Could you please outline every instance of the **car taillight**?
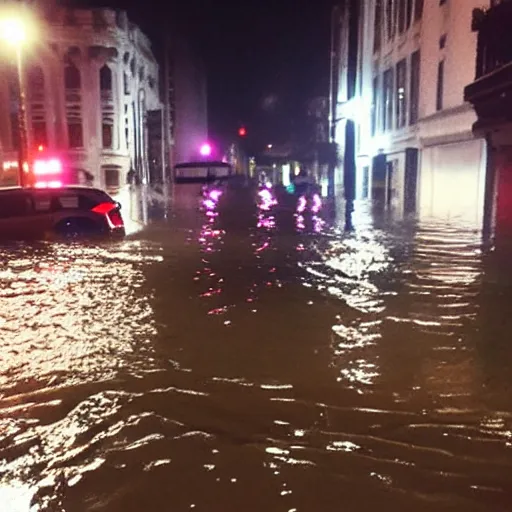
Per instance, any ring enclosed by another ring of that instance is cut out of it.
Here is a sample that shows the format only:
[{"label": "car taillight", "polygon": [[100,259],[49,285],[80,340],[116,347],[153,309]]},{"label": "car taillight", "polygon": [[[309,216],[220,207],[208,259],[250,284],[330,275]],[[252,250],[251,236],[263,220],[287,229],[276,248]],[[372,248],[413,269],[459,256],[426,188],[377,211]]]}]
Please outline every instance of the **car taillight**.
[{"label": "car taillight", "polygon": [[124,223],[117,203],[106,202],[98,204],[91,210],[96,213],[105,215],[111,227],[114,228],[123,227]]},{"label": "car taillight", "polygon": [[92,209],[93,212],[101,214],[107,214],[115,208],[118,206],[115,203],[111,202],[105,202],[99,204],[93,208]]},{"label": "car taillight", "polygon": [[124,226],[124,223],[121,214],[118,209],[117,206],[115,209],[110,211],[107,215],[113,227],[119,228]]}]

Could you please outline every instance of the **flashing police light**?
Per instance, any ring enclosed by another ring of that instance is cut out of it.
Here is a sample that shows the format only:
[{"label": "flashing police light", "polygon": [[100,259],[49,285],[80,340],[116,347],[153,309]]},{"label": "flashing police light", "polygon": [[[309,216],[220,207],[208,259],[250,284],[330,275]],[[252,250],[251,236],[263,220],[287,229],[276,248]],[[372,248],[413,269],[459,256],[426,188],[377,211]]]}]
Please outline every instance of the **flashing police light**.
[{"label": "flashing police light", "polygon": [[33,171],[36,176],[62,174],[62,162],[56,158],[51,159],[39,159],[34,161],[33,167]]}]

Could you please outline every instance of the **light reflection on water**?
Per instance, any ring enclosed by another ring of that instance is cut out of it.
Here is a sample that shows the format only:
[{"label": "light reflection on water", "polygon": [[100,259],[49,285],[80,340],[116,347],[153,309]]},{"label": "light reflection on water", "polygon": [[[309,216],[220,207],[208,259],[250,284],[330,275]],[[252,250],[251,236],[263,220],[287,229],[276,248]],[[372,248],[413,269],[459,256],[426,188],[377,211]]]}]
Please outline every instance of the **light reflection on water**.
[{"label": "light reflection on water", "polygon": [[512,408],[509,398],[512,352],[502,333],[510,329],[508,257],[482,251],[478,233],[452,225],[374,222],[367,206],[356,205],[353,231],[345,233],[341,224],[296,226],[293,215],[284,229],[279,212],[260,213],[232,222],[215,207],[203,209],[196,190],[187,197],[179,197],[174,217],[133,239],[109,245],[20,245],[1,248],[0,287],[0,501],[3,511],[168,510],[341,510],[506,510],[511,501]]}]

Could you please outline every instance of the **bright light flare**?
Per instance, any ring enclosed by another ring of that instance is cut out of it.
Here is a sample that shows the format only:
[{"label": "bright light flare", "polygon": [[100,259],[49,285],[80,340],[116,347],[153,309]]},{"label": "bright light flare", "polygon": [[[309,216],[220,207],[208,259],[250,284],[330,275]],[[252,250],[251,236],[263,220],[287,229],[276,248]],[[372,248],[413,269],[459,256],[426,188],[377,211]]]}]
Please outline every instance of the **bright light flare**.
[{"label": "bright light flare", "polygon": [[200,154],[203,156],[210,156],[212,152],[212,148],[210,144],[206,143],[202,145],[200,149]]},{"label": "bright light flare", "polygon": [[60,160],[56,159],[51,159],[49,160],[36,160],[33,166],[34,174],[38,176],[54,174],[60,174],[62,171],[62,164]]},{"label": "bright light flare", "polygon": [[0,19],[0,38],[9,44],[13,46],[19,46],[25,43],[27,39],[27,29],[26,24],[21,18],[15,17],[9,17],[4,19]]},{"label": "bright light flare", "polygon": [[35,188],[41,188],[39,189],[50,188],[60,188],[64,185],[61,181],[57,180],[53,180],[51,181],[39,181],[35,183]]}]

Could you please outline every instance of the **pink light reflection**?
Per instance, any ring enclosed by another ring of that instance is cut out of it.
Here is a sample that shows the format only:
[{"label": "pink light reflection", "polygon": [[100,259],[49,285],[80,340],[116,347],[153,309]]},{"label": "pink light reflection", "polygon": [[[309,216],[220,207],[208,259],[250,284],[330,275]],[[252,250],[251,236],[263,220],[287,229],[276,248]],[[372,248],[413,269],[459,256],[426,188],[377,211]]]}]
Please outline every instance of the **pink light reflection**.
[{"label": "pink light reflection", "polygon": [[264,250],[270,246],[269,242],[265,242],[264,244],[256,249],[255,252],[260,252]]},{"label": "pink light reflection", "polygon": [[214,201],[218,201],[219,200],[221,195],[222,195],[222,191],[218,190],[212,190],[209,194],[209,198]]},{"label": "pink light reflection", "polygon": [[212,152],[212,148],[210,144],[206,143],[202,145],[200,149],[200,154],[203,156],[210,156]]},{"label": "pink light reflection", "polygon": [[322,202],[320,196],[317,194],[315,194],[312,199],[313,199],[313,204],[312,209],[313,213],[318,213],[320,210],[322,206]]},{"label": "pink light reflection", "polygon": [[259,207],[262,210],[267,211],[271,209],[271,207],[278,204],[277,200],[275,199],[269,189],[266,188],[259,191],[258,194],[261,200]]},{"label": "pink light reflection", "polygon": [[303,196],[301,196],[298,201],[297,208],[297,212],[299,213],[303,213],[305,210],[307,205],[307,201],[305,197]]},{"label": "pink light reflection", "polygon": [[260,217],[258,221],[258,223],[257,227],[259,228],[272,229],[276,227],[276,223],[274,217]]}]

